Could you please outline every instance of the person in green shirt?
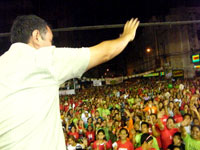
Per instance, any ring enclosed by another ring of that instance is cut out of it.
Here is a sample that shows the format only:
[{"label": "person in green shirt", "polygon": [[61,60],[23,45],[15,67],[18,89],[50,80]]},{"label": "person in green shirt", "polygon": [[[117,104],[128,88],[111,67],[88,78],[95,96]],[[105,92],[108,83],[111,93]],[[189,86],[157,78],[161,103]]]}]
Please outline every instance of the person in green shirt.
[{"label": "person in green shirt", "polygon": [[134,103],[134,98],[130,98],[127,100],[130,106],[132,106]]},{"label": "person in green shirt", "polygon": [[106,139],[108,141],[110,138],[109,133],[109,129],[107,125],[107,121],[105,119],[103,122],[102,120],[101,128],[104,130]]},{"label": "person in green shirt", "polygon": [[[141,128],[142,133],[136,135],[135,138],[135,142],[134,140],[135,146],[136,147],[140,147],[141,145],[141,138],[143,134],[148,133],[149,133],[149,124],[147,122],[143,122],[142,121]],[[154,136],[152,136],[153,138],[152,148],[155,148],[156,150],[160,150],[156,139]]]},{"label": "person in green shirt", "polygon": [[104,118],[108,115],[110,115],[110,111],[107,106],[106,104],[103,105],[102,114],[103,119]]},{"label": "person in green shirt", "polygon": [[97,104],[97,109],[96,109],[99,113],[99,114],[102,118],[102,111],[103,109],[102,104]]},{"label": "person in green shirt", "polygon": [[193,125],[191,128],[191,135],[188,134],[185,129],[184,126],[186,126],[187,122],[187,120],[185,120],[181,123],[180,132],[181,130],[181,135],[183,139],[183,140],[185,143],[185,150],[200,150],[200,126],[198,125]]}]

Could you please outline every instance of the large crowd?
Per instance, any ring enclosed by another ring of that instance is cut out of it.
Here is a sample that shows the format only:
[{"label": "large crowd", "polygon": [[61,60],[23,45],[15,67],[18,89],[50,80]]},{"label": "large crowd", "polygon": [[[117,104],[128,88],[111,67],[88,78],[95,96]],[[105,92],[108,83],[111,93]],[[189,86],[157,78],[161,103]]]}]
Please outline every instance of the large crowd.
[{"label": "large crowd", "polygon": [[171,80],[152,78],[144,79],[135,79],[116,85],[107,85],[100,87],[81,88],[75,95],[70,95],[60,96],[60,101],[61,119],[66,142],[67,150],[83,149],[104,150],[114,149],[115,150],[160,150],[200,150],[200,79],[194,79],[190,80],[182,79]]}]

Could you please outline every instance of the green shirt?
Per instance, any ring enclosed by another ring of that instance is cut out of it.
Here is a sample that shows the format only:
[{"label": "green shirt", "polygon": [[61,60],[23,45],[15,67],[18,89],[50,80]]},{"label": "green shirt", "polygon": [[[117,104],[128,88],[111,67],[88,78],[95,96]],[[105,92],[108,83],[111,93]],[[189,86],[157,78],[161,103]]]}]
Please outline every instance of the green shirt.
[{"label": "green shirt", "polygon": [[134,104],[132,103],[134,103],[134,99],[133,98],[129,98],[131,99],[128,99],[128,103]]},{"label": "green shirt", "polygon": [[200,139],[199,141],[194,139],[193,139],[188,133],[184,139],[183,137],[183,139],[185,143],[185,150],[200,150]]},{"label": "green shirt", "polygon": [[102,112],[103,108],[100,107],[96,109],[98,110],[100,116],[102,117]]},{"label": "green shirt", "polygon": [[[139,133],[141,134],[137,134],[135,138],[136,146],[136,147],[140,147],[141,145],[141,137],[143,133]],[[157,142],[156,138],[152,136],[153,138],[153,142],[152,147],[156,149],[156,150],[160,150]]]},{"label": "green shirt", "polygon": [[104,127],[103,129],[105,133],[106,140],[108,141],[110,138],[109,134],[109,130],[108,127]]},{"label": "green shirt", "polygon": [[110,110],[108,109],[102,109],[102,118],[104,115],[108,116],[106,115],[110,115]]},{"label": "green shirt", "polygon": [[74,118],[73,120],[74,124],[77,124],[78,122],[78,118]]},{"label": "green shirt", "polygon": [[[88,123],[84,124],[84,126],[87,130],[88,128]],[[94,126],[92,122],[91,126],[94,128]]]}]

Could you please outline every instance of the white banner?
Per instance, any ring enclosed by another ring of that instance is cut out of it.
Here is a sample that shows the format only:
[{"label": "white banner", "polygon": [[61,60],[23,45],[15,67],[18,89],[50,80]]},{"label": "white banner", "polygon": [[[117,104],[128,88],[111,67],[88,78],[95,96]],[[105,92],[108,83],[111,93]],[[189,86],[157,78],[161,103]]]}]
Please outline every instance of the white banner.
[{"label": "white banner", "polygon": [[102,86],[102,81],[100,80],[93,80],[93,86]]},{"label": "white banner", "polygon": [[107,85],[118,84],[123,82],[123,77],[117,77],[115,78],[106,78],[105,80]]},{"label": "white banner", "polygon": [[69,90],[61,90],[59,91],[59,95],[71,95],[75,94],[75,90],[73,89]]}]

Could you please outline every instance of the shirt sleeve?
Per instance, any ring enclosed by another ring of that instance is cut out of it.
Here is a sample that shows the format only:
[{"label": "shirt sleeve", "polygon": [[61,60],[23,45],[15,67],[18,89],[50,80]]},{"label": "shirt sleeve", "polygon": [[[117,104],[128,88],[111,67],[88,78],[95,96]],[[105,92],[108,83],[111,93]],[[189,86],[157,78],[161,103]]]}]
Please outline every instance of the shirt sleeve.
[{"label": "shirt sleeve", "polygon": [[54,48],[52,52],[52,57],[51,72],[58,83],[61,84],[67,80],[74,78],[78,78],[82,76],[82,75],[86,70],[88,66],[90,58],[90,53],[89,48]]}]

